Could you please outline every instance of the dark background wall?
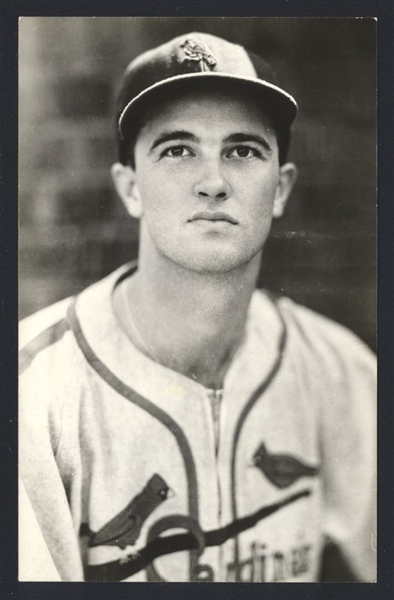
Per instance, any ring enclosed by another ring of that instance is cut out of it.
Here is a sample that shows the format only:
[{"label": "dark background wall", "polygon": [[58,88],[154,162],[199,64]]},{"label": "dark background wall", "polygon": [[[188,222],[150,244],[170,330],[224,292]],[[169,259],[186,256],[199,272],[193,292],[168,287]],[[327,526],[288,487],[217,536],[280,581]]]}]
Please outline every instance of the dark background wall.
[{"label": "dark background wall", "polygon": [[108,169],[116,159],[113,120],[113,91],[126,65],[138,53],[180,34],[197,30],[220,35],[265,56],[280,72],[288,90],[298,100],[300,111],[294,130],[290,158],[299,166],[300,176],[285,217],[276,222],[265,251],[259,286],[283,292],[298,301],[348,326],[374,348],[375,340],[375,214],[376,210],[375,19],[341,18],[43,18],[21,18],[20,34],[20,317],[25,316],[60,299],[77,292],[137,255],[138,224],[128,218],[112,187]]}]

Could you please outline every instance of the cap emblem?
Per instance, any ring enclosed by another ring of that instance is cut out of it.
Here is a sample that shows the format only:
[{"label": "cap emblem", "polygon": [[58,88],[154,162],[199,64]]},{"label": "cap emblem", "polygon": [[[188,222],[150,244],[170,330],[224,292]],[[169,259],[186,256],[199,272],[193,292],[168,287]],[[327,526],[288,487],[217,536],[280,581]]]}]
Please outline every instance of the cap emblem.
[{"label": "cap emblem", "polygon": [[196,42],[188,38],[181,46],[185,55],[182,61],[193,61],[200,62],[201,68],[203,70],[209,70],[217,64],[217,60],[207,51],[203,45]]}]

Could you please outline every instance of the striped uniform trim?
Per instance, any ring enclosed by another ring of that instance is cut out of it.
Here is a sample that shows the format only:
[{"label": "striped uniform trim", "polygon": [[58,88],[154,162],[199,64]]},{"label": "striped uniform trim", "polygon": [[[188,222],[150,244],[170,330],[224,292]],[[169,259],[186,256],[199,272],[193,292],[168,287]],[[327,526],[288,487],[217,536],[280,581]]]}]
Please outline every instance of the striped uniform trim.
[{"label": "striped uniform trim", "polygon": [[[95,353],[85,337],[78,319],[74,302],[70,307],[68,311],[68,318],[73,332],[79,347],[90,365],[102,379],[118,393],[162,423],[172,434],[175,438],[181,453],[184,462],[188,483],[188,505],[190,516],[198,522],[199,518],[197,475],[193,457],[190,446],[184,433],[180,427],[166,412],[122,382],[98,357]],[[190,556],[190,569],[191,575],[196,556],[196,551],[191,549]]]},{"label": "striped uniform trim", "polygon": [[29,367],[36,356],[43,350],[61,340],[63,336],[70,328],[70,324],[66,319],[62,319],[53,325],[44,330],[38,335],[21,350],[19,356],[19,372],[21,374]]},{"label": "striped uniform trim", "polygon": [[[271,295],[271,298],[275,303],[282,326],[282,331],[279,344],[277,358],[270,372],[262,384],[257,388],[244,408],[238,421],[234,434],[231,467],[231,480],[232,502],[232,511],[234,521],[238,520],[236,501],[236,457],[239,439],[242,428],[250,412],[260,397],[267,389],[274,379],[280,368],[287,339],[287,331],[285,322],[277,306],[275,299]],[[234,564],[239,565],[239,546],[238,539],[236,536],[234,548]],[[236,573],[236,581],[240,581],[239,577],[239,573]]]}]

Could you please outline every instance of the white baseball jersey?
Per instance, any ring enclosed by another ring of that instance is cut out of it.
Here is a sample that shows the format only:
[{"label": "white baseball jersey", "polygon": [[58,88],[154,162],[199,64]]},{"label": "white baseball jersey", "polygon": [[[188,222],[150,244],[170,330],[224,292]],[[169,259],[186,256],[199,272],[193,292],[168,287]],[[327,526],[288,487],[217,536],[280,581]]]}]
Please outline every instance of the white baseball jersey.
[{"label": "white baseball jersey", "polygon": [[359,580],[375,581],[375,452],[376,392],[374,355],[349,330],[285,298],[275,299],[263,291],[255,291],[250,304],[244,338],[228,370],[220,395],[150,359],[134,347],[120,326],[112,304],[113,291],[136,267],[127,265],[72,299],[64,300],[23,321],[21,337],[20,422],[20,475],[22,480],[20,546],[27,541],[33,550],[36,538],[38,551],[22,552],[20,578],[77,581],[191,581],[317,582],[325,539],[334,540]]}]

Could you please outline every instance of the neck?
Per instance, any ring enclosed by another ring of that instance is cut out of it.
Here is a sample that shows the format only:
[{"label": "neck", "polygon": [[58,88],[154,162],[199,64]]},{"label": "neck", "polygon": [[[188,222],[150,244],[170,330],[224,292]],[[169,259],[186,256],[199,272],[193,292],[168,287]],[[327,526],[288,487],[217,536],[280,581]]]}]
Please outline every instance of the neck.
[{"label": "neck", "polygon": [[225,273],[201,273],[185,269],[161,256],[153,257],[140,252],[139,271],[128,281],[127,298],[134,323],[139,335],[134,334],[128,329],[134,343],[145,353],[158,362],[189,377],[207,387],[218,389],[222,387],[223,379],[230,362],[242,340],[249,304],[256,282],[260,261],[260,255],[255,257],[246,265]]}]

